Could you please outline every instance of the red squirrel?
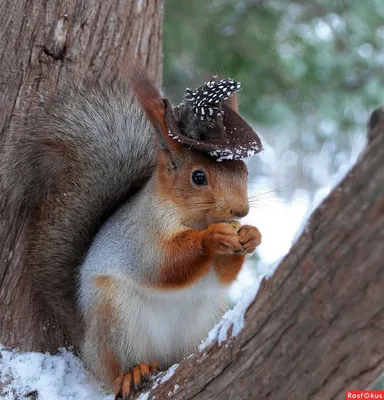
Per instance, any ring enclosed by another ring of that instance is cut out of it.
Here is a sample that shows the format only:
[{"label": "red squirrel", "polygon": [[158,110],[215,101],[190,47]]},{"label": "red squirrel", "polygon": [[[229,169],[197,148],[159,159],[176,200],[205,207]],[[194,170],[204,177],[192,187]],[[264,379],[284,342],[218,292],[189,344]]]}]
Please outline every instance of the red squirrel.
[{"label": "red squirrel", "polygon": [[236,95],[240,84],[230,79],[213,79],[195,90],[187,89],[183,102],[175,108],[161,94],[144,71],[136,67],[127,82],[97,82],[91,79],[68,85],[41,105],[11,148],[6,177],[17,182],[9,195],[10,201],[21,202],[33,211],[28,239],[28,268],[36,301],[49,312],[68,337],[68,344],[78,345],[85,365],[119,398],[127,399],[153,372],[167,368],[193,352],[225,311],[224,298],[243,265],[246,254],[252,253],[262,240],[257,228],[236,221],[248,214],[247,169],[242,159],[261,150],[260,138],[238,114]]}]

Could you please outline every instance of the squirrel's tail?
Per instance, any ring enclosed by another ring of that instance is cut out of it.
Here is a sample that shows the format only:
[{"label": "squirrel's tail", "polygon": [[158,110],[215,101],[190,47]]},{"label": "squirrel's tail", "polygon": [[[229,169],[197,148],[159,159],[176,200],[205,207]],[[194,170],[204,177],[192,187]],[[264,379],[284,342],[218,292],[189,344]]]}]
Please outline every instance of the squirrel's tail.
[{"label": "squirrel's tail", "polygon": [[30,119],[27,129],[22,129],[11,139],[1,171],[6,201],[10,204],[28,208],[32,216],[28,236],[27,272],[32,282],[34,295],[44,307],[48,307],[58,327],[65,330],[73,345],[78,342],[81,322],[76,312],[75,300],[77,267],[81,262],[95,234],[105,219],[126,199],[146,183],[152,174],[155,164],[155,154],[153,128],[127,86],[123,83],[99,83],[88,79],[76,88],[67,87],[53,99],[44,101]]}]

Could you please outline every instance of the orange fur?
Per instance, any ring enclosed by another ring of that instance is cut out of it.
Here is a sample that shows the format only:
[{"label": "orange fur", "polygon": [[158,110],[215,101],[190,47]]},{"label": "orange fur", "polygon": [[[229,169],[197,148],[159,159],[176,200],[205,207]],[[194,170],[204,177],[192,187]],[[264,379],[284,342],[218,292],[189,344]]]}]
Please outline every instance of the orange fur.
[{"label": "orange fur", "polygon": [[105,337],[103,341],[104,347],[100,346],[100,356],[103,361],[103,363],[105,370],[105,374],[107,378],[106,382],[109,382],[109,386],[111,386],[115,379],[120,375],[121,371],[121,366],[117,358],[113,353]]},{"label": "orange fur", "polygon": [[[212,158],[188,149],[184,147],[182,155],[176,154],[177,161],[181,163],[181,167],[174,171],[168,169],[169,155],[160,151],[156,176],[156,189],[158,196],[166,202],[170,202],[177,207],[184,221],[184,226],[192,229],[174,236],[163,245],[164,252],[167,256],[160,269],[159,281],[156,286],[163,289],[168,288],[181,288],[191,285],[207,274],[217,255],[221,253],[233,254],[244,250],[242,246],[236,229],[227,224],[218,227],[217,221],[232,221],[234,217],[247,215],[248,209],[246,167],[242,161],[231,161],[218,163]],[[218,261],[216,269],[219,280],[226,284],[232,282],[237,275],[242,265],[244,257],[239,256],[227,258],[227,263]],[[208,186],[198,187],[192,184],[191,177],[193,170],[204,170],[209,182]]]},{"label": "orange fur", "polygon": [[145,376],[150,376],[150,365],[145,363],[141,363],[139,366],[141,371],[141,374]]},{"label": "orange fur", "polygon": [[141,383],[141,371],[140,366],[137,366],[132,369],[133,383],[135,388],[138,388]]},{"label": "orange fur", "polygon": [[149,364],[145,363],[141,363],[125,374],[115,379],[114,386],[114,393],[117,398],[129,399],[132,394],[135,390],[139,389],[141,384],[149,379],[151,374],[156,374],[158,371],[158,362],[154,362]]},{"label": "orange fur", "polygon": [[165,119],[166,105],[154,83],[144,68],[137,63],[133,63],[130,69],[125,68],[125,73],[127,76],[131,87],[136,97],[144,111],[154,127],[159,130],[159,132],[163,139],[171,149],[176,150],[180,148],[180,144],[168,135],[168,128]]},{"label": "orange fur", "polygon": [[255,249],[261,242],[261,235],[257,228],[248,225],[241,226],[237,233],[239,242],[241,244],[244,254],[226,255],[216,255],[214,262],[214,266],[216,274],[220,282],[224,284],[231,284],[236,278],[244,262],[246,253],[253,253]]},{"label": "orange fur", "polygon": [[257,246],[259,246],[261,242],[261,235],[259,231],[256,227],[249,225],[243,225],[239,230],[238,234],[239,236],[240,243],[241,243],[245,252],[250,254],[254,252]]},{"label": "orange fur", "polygon": [[130,393],[131,391],[131,386],[133,379],[132,373],[125,374],[122,378],[123,381],[121,391],[122,389],[122,395],[124,396]]},{"label": "orange fur", "polygon": [[115,325],[115,311],[112,306],[110,300],[114,295],[114,282],[112,277],[108,276],[99,276],[95,278],[95,283],[103,292],[101,301],[98,305],[95,311],[98,317],[98,322],[100,329],[99,353],[105,367],[103,370],[105,380],[110,386],[121,373],[121,366],[116,356],[111,349],[108,340],[108,334],[112,326]]},{"label": "orange fur", "polygon": [[156,287],[164,289],[173,288],[171,289],[180,288],[193,284],[203,276],[208,273],[212,259],[209,253],[204,251],[203,242],[204,233],[197,231],[186,231],[176,236],[168,242],[163,252],[167,255],[167,260],[160,268],[159,278]]},{"label": "orange fur", "polygon": [[[169,171],[168,165],[169,161],[166,154],[160,153],[156,172],[156,190],[159,197],[165,201],[171,202],[178,207],[186,226],[201,230],[218,221],[227,221],[247,215],[249,209],[247,193],[247,170],[243,161],[224,161],[219,163],[213,158],[184,147],[182,155],[176,155],[176,159],[181,165],[176,171]],[[203,170],[207,177],[208,187],[197,187],[191,183],[191,175],[194,170]]]},{"label": "orange fur", "polygon": [[145,69],[138,64],[133,63],[131,68],[126,70],[130,84],[130,86],[148,118],[155,127],[159,124],[164,125],[164,118],[165,106],[158,90]]},{"label": "orange fur", "polygon": [[114,283],[113,279],[111,276],[105,275],[101,275],[99,276],[98,276],[94,279],[96,286],[104,290],[105,291],[110,291]]},{"label": "orange fur", "polygon": [[121,395],[122,390],[127,387],[130,391],[130,381],[128,385],[124,386],[124,382],[126,378],[124,375],[122,376],[117,377],[114,383],[114,392],[117,397],[120,393]]},{"label": "orange fur", "polygon": [[203,231],[190,230],[177,235],[170,240],[164,249],[165,254],[167,254],[167,260],[160,268],[160,273],[156,287],[164,289],[172,289],[185,287],[191,285],[208,273],[211,265],[213,264],[220,283],[229,284],[235,279],[243,264],[245,255],[236,253],[243,253],[247,252],[246,246],[254,241],[255,231],[247,227],[242,234],[242,227],[238,233],[237,228],[228,223],[219,223],[211,225]]},{"label": "orange fur", "polygon": [[215,257],[214,264],[215,272],[221,284],[227,285],[231,284],[236,278],[241,269],[245,259],[245,255],[219,255]]}]

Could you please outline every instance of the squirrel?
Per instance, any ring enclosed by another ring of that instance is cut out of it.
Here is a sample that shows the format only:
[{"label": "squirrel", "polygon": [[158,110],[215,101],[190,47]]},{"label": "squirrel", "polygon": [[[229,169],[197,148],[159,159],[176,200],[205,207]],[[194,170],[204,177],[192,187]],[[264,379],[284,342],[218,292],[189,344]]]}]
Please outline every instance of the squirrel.
[{"label": "squirrel", "polygon": [[31,281],[34,299],[56,322],[65,333],[69,344],[78,346],[85,365],[118,398],[128,398],[150,375],[168,367],[192,353],[225,311],[225,296],[242,267],[246,254],[252,253],[262,240],[257,227],[239,224],[238,219],[249,213],[246,165],[242,159],[262,150],[260,138],[238,114],[236,93],[241,85],[230,79],[213,79],[195,90],[187,89],[182,103],[175,108],[165,99],[144,70],[136,66],[128,78],[115,81],[88,79],[65,85],[57,94],[45,99],[29,120],[26,128],[13,138],[2,176],[9,188],[8,201],[20,204],[32,210],[27,247],[27,271]]}]

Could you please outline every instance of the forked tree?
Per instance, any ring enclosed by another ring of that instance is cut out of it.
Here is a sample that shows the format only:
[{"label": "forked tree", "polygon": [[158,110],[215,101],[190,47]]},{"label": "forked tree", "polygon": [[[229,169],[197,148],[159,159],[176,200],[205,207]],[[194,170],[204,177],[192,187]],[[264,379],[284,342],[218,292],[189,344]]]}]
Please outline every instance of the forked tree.
[{"label": "forked tree", "polygon": [[[343,399],[346,388],[362,389],[370,386],[384,369],[384,112],[379,110],[371,116],[367,145],[355,167],[314,213],[302,235],[281,263],[272,277],[264,281],[254,301],[246,313],[244,329],[234,338],[228,329],[224,343],[214,342],[206,349],[181,362],[171,378],[153,388],[149,398],[206,399]],[[72,73],[114,77],[127,55],[138,57],[160,84],[162,71],[162,0],[118,0],[111,2],[99,0],[51,0],[44,2],[21,1],[0,3],[0,156],[5,160],[9,140],[27,120],[29,111],[48,88],[57,87]],[[70,342],[67,333],[31,301],[31,289],[25,263],[26,238],[31,210],[4,203],[0,198],[0,344],[23,350],[52,350]]]}]

